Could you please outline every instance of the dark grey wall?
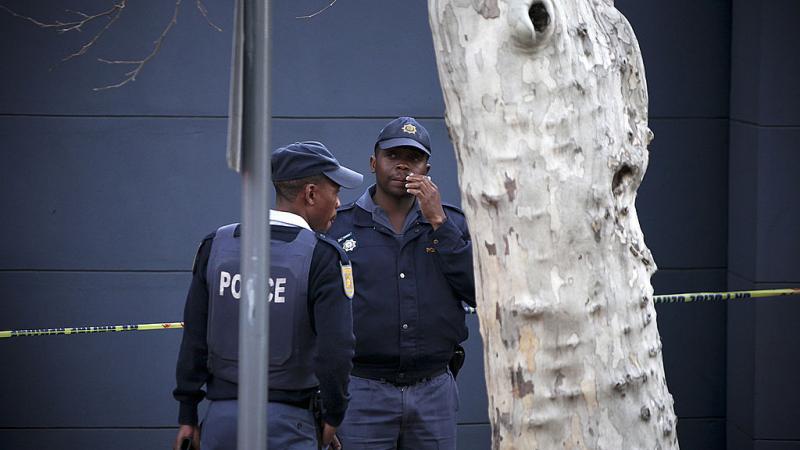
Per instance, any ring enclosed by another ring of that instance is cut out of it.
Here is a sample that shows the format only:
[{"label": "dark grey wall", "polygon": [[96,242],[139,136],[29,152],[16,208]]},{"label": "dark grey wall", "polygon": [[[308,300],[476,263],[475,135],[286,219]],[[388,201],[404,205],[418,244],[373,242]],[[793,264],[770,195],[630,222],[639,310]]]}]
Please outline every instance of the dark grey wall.
[{"label": "dark grey wall", "polygon": [[[735,0],[733,4],[730,143],[730,220],[728,282],[730,287],[742,289],[764,289],[800,285],[800,265],[796,262],[800,249],[800,213],[797,208],[800,179],[796,173],[800,163],[800,89],[797,74],[800,70],[797,47],[800,37],[797,22],[800,17],[800,3],[790,0],[754,3]],[[800,448],[800,388],[796,375],[800,369],[796,351],[800,346],[800,332],[794,320],[800,316],[800,302],[773,299],[763,301],[729,305],[728,313],[728,378],[727,433],[729,448],[737,450],[777,450]]]},{"label": "dark grey wall", "polygon": [[[656,293],[668,293],[725,290],[727,261],[728,131],[731,5],[727,0],[661,2],[628,0],[616,2],[617,7],[626,15],[636,32],[643,55],[650,98],[650,125],[655,134],[650,150],[650,165],[639,192],[637,207],[645,238],[659,268],[652,280]],[[726,381],[726,305],[721,303],[657,305],[658,324],[662,339],[665,370],[679,420],[678,435],[682,449],[713,450],[725,448]]]},{"label": "dark grey wall", "polygon": [[[48,71],[51,65],[83,43],[98,26],[77,35],[56,35],[0,11],[0,60],[5,61],[0,86],[0,141],[2,145],[0,247],[0,329],[179,320],[193,255],[200,238],[221,224],[239,220],[239,177],[224,166],[232,0],[209,3],[210,17],[226,30],[220,34],[209,27],[188,1],[159,55],[147,65],[137,81],[117,90],[94,92],[90,89],[119,81],[123,68],[96,63],[94,57],[122,59],[145,55],[172,13],[172,2],[148,0],[130,3],[115,27],[89,54]],[[656,136],[636,209],[660,270],[652,279],[657,293],[798,284],[798,212],[791,212],[800,189],[791,169],[797,162],[798,90],[791,82],[798,69],[779,57],[800,40],[789,25],[800,17],[793,0],[759,6],[726,0],[616,1],[632,23],[643,52],[650,95],[650,122]],[[293,18],[323,8],[328,0],[273,1],[273,143],[315,138],[327,143],[345,163],[364,172],[377,130],[389,119],[400,114],[418,116],[434,137],[433,173],[447,202],[459,203],[454,159],[445,128],[425,1],[340,2],[311,21]],[[170,395],[180,330],[0,340],[0,400],[0,450],[38,448],[164,448],[173,440],[177,408]],[[788,427],[797,416],[798,390],[781,368],[797,366],[793,352],[775,352],[800,340],[792,334],[793,303],[778,300],[765,303],[664,305],[657,307],[667,375],[679,418],[678,433],[683,449],[723,449],[727,440],[731,448],[789,448],[733,446],[796,439]],[[480,339],[475,316],[470,318],[467,365],[460,377],[459,449],[490,448]],[[64,2],[4,1],[5,5],[39,18],[63,18]],[[73,0],[68,7],[89,12],[108,8],[106,0]],[[344,192],[343,201],[352,200],[358,192]]]}]

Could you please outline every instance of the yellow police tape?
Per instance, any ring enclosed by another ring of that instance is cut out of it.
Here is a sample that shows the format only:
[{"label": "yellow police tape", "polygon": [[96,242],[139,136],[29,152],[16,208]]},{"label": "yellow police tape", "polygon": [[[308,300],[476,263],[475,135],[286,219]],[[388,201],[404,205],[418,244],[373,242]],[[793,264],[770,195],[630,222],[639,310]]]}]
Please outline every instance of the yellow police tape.
[{"label": "yellow police tape", "polygon": [[707,292],[680,294],[658,295],[653,297],[654,303],[666,303],[723,300],[740,300],[752,298],[758,298],[793,295],[800,295],[800,288],[788,288],[786,289],[756,290],[748,291],[716,292]]},{"label": "yellow police tape", "polygon": [[5,338],[27,336],[58,335],[66,335],[107,332],[138,331],[184,328],[183,322],[172,322],[168,323],[135,324],[121,325],[95,326],[52,328],[11,330],[0,331],[0,338]]},{"label": "yellow police tape", "polygon": [[[29,336],[56,335],[64,335],[111,332],[156,330],[171,329],[181,329],[185,326],[183,322],[170,322],[164,323],[117,325],[52,328],[11,330],[0,331],[0,338],[5,338]],[[741,300],[770,297],[796,295],[800,295],[800,288],[721,292],[707,292],[661,295],[653,296],[654,303],[698,302],[703,301],[732,300]],[[476,313],[476,308],[465,306],[465,311],[469,313]]]},{"label": "yellow police tape", "polygon": [[[758,290],[744,291],[718,292],[704,292],[679,294],[657,295],[653,296],[654,303],[662,303],[691,302],[725,300],[743,300],[747,299],[793,295],[800,295],[800,288],[789,288],[785,289]],[[476,312],[476,308],[465,306],[464,308],[466,312],[471,314]]]}]

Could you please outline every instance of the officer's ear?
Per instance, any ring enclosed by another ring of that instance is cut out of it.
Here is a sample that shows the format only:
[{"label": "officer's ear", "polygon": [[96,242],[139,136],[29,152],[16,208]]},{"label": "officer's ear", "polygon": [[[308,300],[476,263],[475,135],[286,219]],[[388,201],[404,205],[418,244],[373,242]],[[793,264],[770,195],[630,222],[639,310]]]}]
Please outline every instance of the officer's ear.
[{"label": "officer's ear", "polygon": [[303,198],[304,203],[312,207],[315,203],[318,192],[319,187],[313,183],[309,183],[305,184],[302,192]]},{"label": "officer's ear", "polygon": [[425,170],[423,175],[428,175],[429,172],[431,168],[431,166],[430,164],[426,164]]},{"label": "officer's ear", "polygon": [[376,154],[371,155],[370,158],[370,169],[371,173],[375,173],[376,159],[377,149],[375,153]]}]

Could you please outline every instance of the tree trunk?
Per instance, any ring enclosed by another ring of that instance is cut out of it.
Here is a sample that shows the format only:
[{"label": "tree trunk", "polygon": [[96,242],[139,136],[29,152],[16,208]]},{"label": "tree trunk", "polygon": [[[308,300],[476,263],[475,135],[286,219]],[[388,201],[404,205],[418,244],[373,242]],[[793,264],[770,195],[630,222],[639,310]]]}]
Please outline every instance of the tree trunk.
[{"label": "tree trunk", "polygon": [[650,278],[656,267],[644,241],[633,202],[648,162],[647,146],[653,136],[647,124],[647,92],[640,50],[630,25],[608,0],[429,0],[429,10],[440,80],[445,98],[447,124],[456,150],[463,203],[473,236],[480,326],[485,346],[485,363],[494,449],[678,449],[673,401],[666,386]]}]

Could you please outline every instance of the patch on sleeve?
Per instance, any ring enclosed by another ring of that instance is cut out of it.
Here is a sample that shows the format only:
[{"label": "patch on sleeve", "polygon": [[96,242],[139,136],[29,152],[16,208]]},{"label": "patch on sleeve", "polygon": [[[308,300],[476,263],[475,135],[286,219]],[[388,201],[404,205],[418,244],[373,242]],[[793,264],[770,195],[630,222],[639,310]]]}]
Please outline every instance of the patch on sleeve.
[{"label": "patch on sleeve", "polygon": [[344,264],[340,263],[343,285],[345,294],[349,299],[353,298],[355,291],[353,275],[352,268],[352,264]]}]

